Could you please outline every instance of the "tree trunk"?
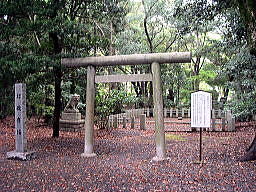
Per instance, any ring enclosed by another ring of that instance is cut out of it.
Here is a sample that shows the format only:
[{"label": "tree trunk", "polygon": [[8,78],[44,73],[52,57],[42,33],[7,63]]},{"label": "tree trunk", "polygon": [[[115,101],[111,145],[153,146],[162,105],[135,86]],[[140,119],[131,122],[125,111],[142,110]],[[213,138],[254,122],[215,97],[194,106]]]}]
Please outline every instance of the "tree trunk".
[{"label": "tree trunk", "polygon": [[76,85],[76,81],[77,80],[73,79],[71,81],[70,94],[75,94]]},{"label": "tree trunk", "polygon": [[247,150],[247,153],[239,160],[242,161],[249,161],[256,160],[256,137],[254,137],[254,139],[250,146]]},{"label": "tree trunk", "polygon": [[150,108],[153,108],[153,86],[152,82],[150,82],[149,87],[149,100],[148,104]]},{"label": "tree trunk", "polygon": [[7,117],[8,113],[8,101],[7,96],[10,94],[7,92],[11,92],[8,90],[10,89],[9,82],[8,83],[9,78],[7,76],[5,79],[5,74],[3,74],[3,87],[0,93],[0,99],[1,97],[0,106],[0,119],[5,119]]},{"label": "tree trunk", "polygon": [[[237,0],[240,14],[242,18],[246,28],[247,34],[247,42],[250,48],[250,53],[255,56],[256,56],[256,2],[251,0]],[[254,138],[254,139],[249,148],[247,152],[240,160],[243,161],[247,161],[256,160],[256,134]]]},{"label": "tree trunk", "polygon": [[54,86],[55,90],[55,97],[54,114],[53,131],[53,137],[59,137],[59,122],[61,110],[61,80],[62,76],[61,69],[60,67],[55,67],[54,72],[55,82]]},{"label": "tree trunk", "polygon": [[173,102],[174,102],[174,93],[172,88],[169,88],[168,91],[167,99]]},{"label": "tree trunk", "polygon": [[[51,93],[51,89],[49,85],[46,85],[45,88],[45,101],[44,99],[45,108],[51,107],[53,104],[52,100],[50,99]],[[48,125],[52,125],[52,115],[48,113],[47,113],[43,116],[44,122],[45,123]]]},{"label": "tree trunk", "polygon": [[224,89],[224,97],[223,104],[226,104],[229,92],[229,88],[227,87],[225,88]]},{"label": "tree trunk", "polygon": [[60,40],[56,32],[52,32],[48,34],[53,47],[53,54],[57,59],[54,61],[56,62],[53,67],[54,74],[54,78],[55,82],[54,81],[55,95],[54,114],[53,129],[53,133],[52,137],[59,137],[59,123],[61,108],[61,80],[62,76],[60,60],[59,61],[58,56],[61,52],[62,49],[61,48]]},{"label": "tree trunk", "polygon": [[178,79],[177,90],[177,95],[176,106],[179,105],[180,101],[180,83]]}]

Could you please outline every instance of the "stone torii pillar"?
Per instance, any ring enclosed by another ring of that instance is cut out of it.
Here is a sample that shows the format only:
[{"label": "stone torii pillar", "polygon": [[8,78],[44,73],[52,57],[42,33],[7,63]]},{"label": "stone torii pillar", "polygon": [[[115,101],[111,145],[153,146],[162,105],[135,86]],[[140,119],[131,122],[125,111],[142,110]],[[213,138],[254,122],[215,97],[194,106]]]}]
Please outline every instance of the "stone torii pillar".
[{"label": "stone torii pillar", "polygon": [[86,98],[86,111],[85,130],[85,138],[84,153],[81,154],[82,157],[92,157],[96,156],[96,155],[93,150],[94,130],[94,113],[95,93],[95,67],[93,66],[88,66],[87,69],[87,79]]},{"label": "stone torii pillar", "polygon": [[153,95],[154,109],[155,129],[155,135],[156,151],[156,155],[153,159],[154,161],[158,161],[165,160],[166,158],[165,139],[164,123],[163,110],[163,106],[162,87],[161,77],[160,64],[158,63],[154,62],[151,64],[151,68],[153,77]]},{"label": "stone torii pillar", "polygon": [[[191,52],[174,52],[172,53],[162,53],[140,54],[125,55],[107,56],[94,57],[76,58],[66,58],[62,59],[62,65],[69,67],[87,67],[87,79],[86,102],[86,112],[85,135],[85,140],[84,153],[80,156],[85,157],[92,157],[96,156],[93,149],[93,141],[94,119],[95,82],[95,67],[100,66],[107,66],[130,65],[151,64],[152,74],[146,75],[137,75],[132,77],[130,76],[122,79],[125,79],[131,82],[134,78],[145,81],[145,79],[149,81],[153,80],[153,90],[155,125],[155,134],[156,152],[156,156],[152,159],[156,161],[166,160],[165,139],[164,125],[163,112],[163,105],[162,90],[161,81],[160,64],[167,63],[186,63],[191,61]],[[109,83],[112,80],[108,80]]]}]

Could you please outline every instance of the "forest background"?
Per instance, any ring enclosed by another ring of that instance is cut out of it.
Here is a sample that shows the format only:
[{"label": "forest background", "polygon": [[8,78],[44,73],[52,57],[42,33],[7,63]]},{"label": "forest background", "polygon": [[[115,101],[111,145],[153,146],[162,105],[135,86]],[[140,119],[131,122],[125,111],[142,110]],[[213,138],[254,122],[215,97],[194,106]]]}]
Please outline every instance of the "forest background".
[{"label": "forest background", "polygon": [[[27,105],[29,117],[35,116],[44,118],[45,123],[52,124],[53,128],[53,137],[59,137],[59,122],[60,114],[68,100],[70,95],[75,93],[81,96],[79,107],[83,114],[85,109],[86,68],[73,69],[63,68],[61,64],[61,58],[72,57],[101,56],[140,53],[147,53],[189,51],[193,53],[192,63],[188,64],[167,64],[161,65],[164,101],[164,107],[190,107],[190,93],[199,90],[212,92],[214,108],[220,108],[231,109],[237,120],[244,121],[251,120],[256,112],[255,88],[256,84],[256,28],[255,24],[256,6],[254,0],[126,0],[6,0],[1,0],[0,6],[0,120],[14,113],[14,84],[22,82],[27,84]],[[135,82],[133,83],[121,83],[97,84],[96,90],[96,120],[107,118],[111,114],[119,113],[126,109],[135,108],[152,107],[152,86],[150,82]],[[139,65],[137,66],[125,66],[97,68],[96,74],[141,74],[150,72],[149,65]]]}]

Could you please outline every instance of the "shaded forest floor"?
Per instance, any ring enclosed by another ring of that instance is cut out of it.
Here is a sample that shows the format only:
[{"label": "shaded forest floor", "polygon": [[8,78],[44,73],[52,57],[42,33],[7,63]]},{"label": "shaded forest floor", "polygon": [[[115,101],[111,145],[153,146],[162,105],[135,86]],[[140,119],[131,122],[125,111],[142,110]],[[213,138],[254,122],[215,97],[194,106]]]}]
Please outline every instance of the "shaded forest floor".
[{"label": "shaded forest floor", "polygon": [[167,154],[171,160],[160,162],[152,162],[151,159],[155,156],[154,132],[151,128],[143,132],[137,128],[132,130],[129,128],[125,129],[119,128],[109,132],[95,131],[95,152],[99,155],[94,158],[81,158],[80,155],[83,151],[84,139],[83,133],[76,133],[60,132],[60,138],[51,138],[52,129],[48,127],[37,127],[34,120],[28,122],[28,149],[37,151],[37,156],[35,160],[28,161],[6,160],[6,152],[14,149],[14,123],[12,118],[9,118],[0,123],[0,191],[96,191],[243,191],[245,192],[256,191],[256,161],[242,163],[237,161],[244,153],[254,136],[255,130],[250,127],[241,127],[234,133],[218,132],[211,133],[203,132],[203,157],[206,163],[202,165],[193,163],[198,160],[198,133],[172,132],[166,133]]}]

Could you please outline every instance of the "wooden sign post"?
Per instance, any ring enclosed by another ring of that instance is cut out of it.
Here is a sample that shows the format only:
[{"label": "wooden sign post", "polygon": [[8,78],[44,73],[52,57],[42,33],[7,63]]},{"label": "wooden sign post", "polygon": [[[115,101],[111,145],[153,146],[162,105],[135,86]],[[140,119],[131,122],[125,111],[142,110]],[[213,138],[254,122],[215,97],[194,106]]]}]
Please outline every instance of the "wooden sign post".
[{"label": "wooden sign post", "polygon": [[7,152],[7,158],[11,158],[23,160],[27,160],[31,159],[35,157],[35,152],[31,151],[27,151],[27,147],[26,128],[26,84],[18,83],[20,84],[15,84],[15,151]]},{"label": "wooden sign post", "polygon": [[202,91],[198,91],[191,94],[191,127],[194,128],[198,128],[200,129],[199,148],[199,162],[202,162],[202,129],[205,128],[210,128],[211,122],[211,117],[212,99],[211,94],[207,92]]}]

